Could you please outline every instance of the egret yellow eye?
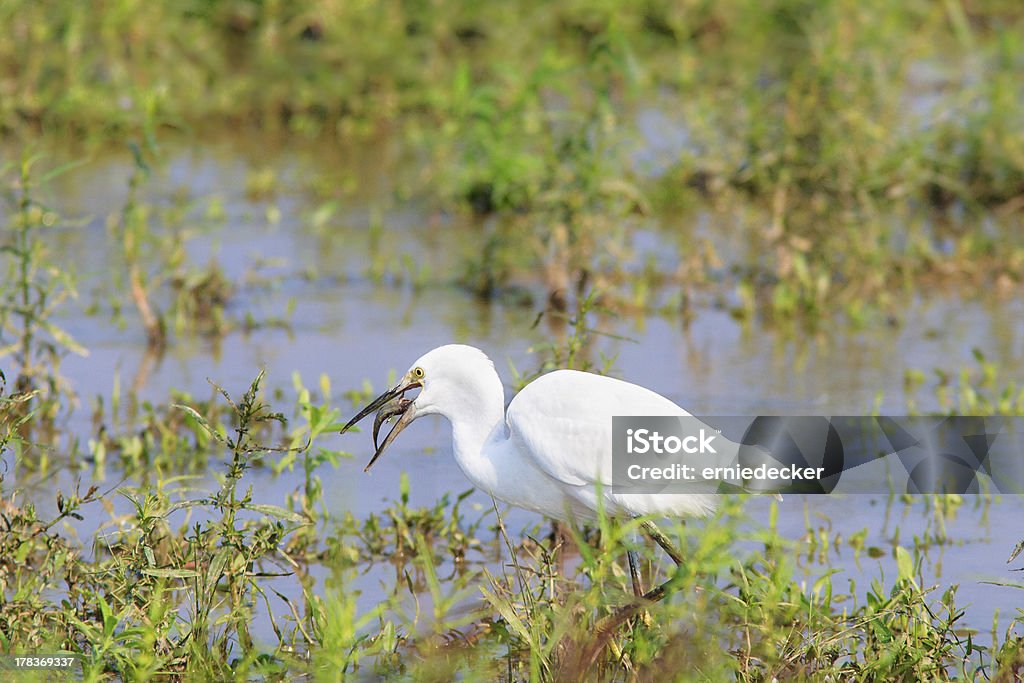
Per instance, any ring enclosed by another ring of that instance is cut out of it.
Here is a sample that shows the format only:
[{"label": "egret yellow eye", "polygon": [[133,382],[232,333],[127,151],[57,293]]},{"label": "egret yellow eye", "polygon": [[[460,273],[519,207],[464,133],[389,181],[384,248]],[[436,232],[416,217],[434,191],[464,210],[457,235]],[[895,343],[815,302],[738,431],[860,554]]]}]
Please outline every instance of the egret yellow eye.
[{"label": "egret yellow eye", "polygon": [[425,375],[424,370],[420,367],[415,367],[412,372],[413,377],[417,379],[422,379]]}]

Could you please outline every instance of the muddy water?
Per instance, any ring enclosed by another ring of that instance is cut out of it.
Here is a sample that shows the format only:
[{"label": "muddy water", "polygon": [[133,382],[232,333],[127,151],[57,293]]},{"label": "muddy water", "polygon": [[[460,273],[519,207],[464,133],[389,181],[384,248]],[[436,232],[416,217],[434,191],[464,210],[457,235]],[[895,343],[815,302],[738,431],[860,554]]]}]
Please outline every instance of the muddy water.
[{"label": "muddy water", "polygon": [[[537,306],[486,304],[451,284],[464,246],[458,232],[476,229],[435,211],[428,202],[402,200],[401,159],[364,152],[357,158],[322,159],[316,149],[272,153],[223,144],[172,151],[146,187],[146,200],[158,207],[185,206],[189,258],[199,268],[214,258],[240,288],[230,303],[228,315],[266,320],[285,317],[290,326],[231,332],[220,340],[178,336],[139,384],[139,399],[165,403],[172,388],[205,398],[208,377],[239,393],[262,366],[267,372],[267,386],[292,396],[292,372],[299,372],[309,387],[325,372],[332,381],[334,404],[352,408],[341,394],[367,380],[378,388],[431,347],[455,341],[482,347],[509,383],[509,366],[531,370],[540,362],[534,350],[566,333],[545,323],[535,326]],[[902,377],[906,368],[955,370],[971,363],[974,347],[1005,368],[1024,368],[1024,301],[989,304],[934,298],[909,301],[900,324],[808,334],[738,323],[724,311],[700,310],[689,326],[659,316],[591,321],[604,331],[630,339],[600,338],[592,354],[615,357],[615,374],[658,391],[698,414],[857,414],[876,409],[897,414],[907,410]],[[81,226],[58,231],[50,243],[54,260],[78,272],[81,298],[61,315],[60,323],[91,351],[87,358],[67,357],[61,369],[84,403],[66,425],[84,446],[92,432],[87,405],[98,395],[110,397],[116,376],[129,387],[145,362],[145,337],[124,296],[111,287],[116,251],[106,221],[123,203],[131,167],[127,154],[102,155],[56,182],[45,199],[67,216],[86,218]],[[369,476],[361,472],[372,447],[367,433],[329,437],[323,446],[350,451],[354,457],[320,471],[332,515],[367,516],[397,498],[401,472],[411,475],[411,504],[431,505],[444,494],[470,487],[451,457],[448,425],[430,418],[411,427]],[[1020,537],[1024,506],[1021,497],[1003,497],[983,506],[970,499],[947,528],[953,543],[929,551],[924,574],[942,587],[959,582],[960,603],[969,604],[966,623],[986,632],[998,607],[1005,622],[1021,593],[981,582],[1010,579],[1005,559]],[[925,508],[866,496],[792,498],[780,507],[780,530],[789,537],[802,538],[809,524],[846,537],[867,528],[866,544],[885,548],[896,533],[905,545],[928,528],[931,519]],[[896,571],[889,554],[876,560],[840,552],[831,561],[862,588],[882,569],[890,579]],[[248,472],[256,501],[279,505],[299,483],[299,472],[276,478],[266,469]],[[65,471],[43,483],[9,465],[5,488],[22,485],[45,507],[53,500],[52,491],[90,473]],[[362,590],[361,608],[371,605],[395,578],[385,569],[362,572],[349,588]],[[277,174],[272,190],[257,198],[246,192],[247,179],[264,167]],[[312,188],[325,183],[347,186],[346,200],[319,200]],[[505,520],[512,532],[540,523],[536,516],[512,509]],[[110,295],[121,297],[127,316],[123,325],[111,321]],[[751,524],[766,518],[767,500],[750,503]],[[419,288],[408,283],[409,262],[424,268]],[[481,513],[491,506],[490,499],[478,492],[469,501]],[[211,202],[222,208],[223,218],[206,221]],[[84,538],[93,531],[89,518],[75,528]],[[662,233],[651,227],[641,239],[656,243]],[[104,483],[113,484],[121,475],[108,467]],[[345,176],[338,168],[360,167],[361,173]],[[924,396],[919,409],[935,408]]]}]

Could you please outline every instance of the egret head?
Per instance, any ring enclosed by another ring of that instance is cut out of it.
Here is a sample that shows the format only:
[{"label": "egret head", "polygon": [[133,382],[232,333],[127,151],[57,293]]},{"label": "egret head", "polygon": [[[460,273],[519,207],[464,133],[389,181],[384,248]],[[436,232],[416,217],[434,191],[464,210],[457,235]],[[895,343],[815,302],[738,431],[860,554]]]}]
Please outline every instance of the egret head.
[{"label": "egret head", "polygon": [[[343,433],[372,412],[377,411],[373,431],[375,453],[364,471],[369,470],[383,452],[410,423],[424,415],[439,414],[449,418],[470,411],[492,398],[490,389],[495,383],[498,387],[499,407],[503,404],[501,385],[490,359],[480,350],[470,346],[453,344],[435,348],[415,361],[399,382],[376,398],[347,423],[341,431]],[[378,447],[379,427],[389,419],[400,415],[394,427]],[[405,393],[415,389],[420,389],[416,397],[406,398]]]}]

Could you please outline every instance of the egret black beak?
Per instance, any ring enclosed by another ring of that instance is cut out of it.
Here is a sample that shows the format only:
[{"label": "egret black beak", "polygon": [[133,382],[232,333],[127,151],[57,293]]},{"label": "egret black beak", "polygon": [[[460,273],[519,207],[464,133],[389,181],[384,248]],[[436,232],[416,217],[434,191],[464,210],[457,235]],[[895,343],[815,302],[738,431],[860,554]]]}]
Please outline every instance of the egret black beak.
[{"label": "egret black beak", "polygon": [[[400,382],[377,397],[364,408],[342,428],[340,434],[348,431],[351,427],[374,411],[378,411],[374,424],[373,435],[376,452],[364,471],[368,470],[382,453],[394,440],[401,431],[412,421],[414,414],[410,409],[413,401],[403,398],[404,393],[409,390],[422,387],[421,383],[406,376]],[[381,445],[377,448],[377,439],[380,427],[386,420],[397,415],[402,416]]]},{"label": "egret black beak", "polygon": [[[382,406],[375,419],[373,433],[375,453],[363,471],[368,471],[384,451],[395,439],[400,432],[411,423],[415,415],[412,401],[399,397]],[[380,425],[395,415],[402,415],[381,444],[377,447],[377,439]]]},{"label": "egret black beak", "polygon": [[402,415],[408,408],[412,401],[401,396],[390,401],[380,408],[375,417],[372,434],[375,450],[379,448],[378,443],[379,430],[382,425],[396,415]]}]

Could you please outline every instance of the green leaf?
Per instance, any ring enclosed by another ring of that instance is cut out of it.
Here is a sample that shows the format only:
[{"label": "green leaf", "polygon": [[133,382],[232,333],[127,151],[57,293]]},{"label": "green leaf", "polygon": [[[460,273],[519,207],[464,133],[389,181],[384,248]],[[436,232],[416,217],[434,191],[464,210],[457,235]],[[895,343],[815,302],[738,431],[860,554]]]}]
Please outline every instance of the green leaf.
[{"label": "green leaf", "polygon": [[141,570],[141,573],[150,576],[166,578],[176,578],[180,579],[189,578],[195,578],[199,576],[199,572],[193,569],[156,568],[148,568]]},{"label": "green leaf", "polygon": [[523,622],[518,616],[509,602],[499,597],[482,585],[480,589],[486,599],[500,614],[511,629],[522,639],[528,643],[532,643],[530,633]]},{"label": "green leaf", "polygon": [[230,555],[230,549],[222,546],[215,554],[207,570],[206,579],[207,587],[211,587],[216,586],[224,572],[225,567]]},{"label": "green leaf", "polygon": [[48,171],[39,178],[38,185],[45,185],[50,181],[68,172],[84,165],[90,161],[87,159],[79,159],[68,162]]},{"label": "green leaf", "polygon": [[109,638],[113,633],[117,626],[118,620],[113,614],[111,608],[104,598],[100,597],[99,600],[99,605],[103,622],[103,630],[104,636]]},{"label": "green leaf", "polygon": [[84,357],[89,355],[88,350],[77,342],[70,334],[48,321],[40,321],[41,326],[62,346],[76,354]]},{"label": "green leaf", "polygon": [[902,580],[914,581],[914,562],[912,556],[906,549],[898,545],[895,549],[899,578]]},{"label": "green leaf", "polygon": [[227,445],[227,441],[223,435],[212,427],[202,415],[194,409],[184,404],[171,404],[171,407],[177,408],[183,410],[191,417],[209,434],[214,437],[217,441],[223,445]]},{"label": "green leaf", "polygon": [[443,595],[438,577],[433,563],[433,559],[424,537],[421,533],[416,533],[415,537],[418,559],[421,560],[422,568],[433,602],[436,612],[438,611],[443,600]]},{"label": "green leaf", "polygon": [[1022,540],[1015,547],[1007,561],[1007,564],[1011,562],[1019,556],[1024,549],[1024,540]]},{"label": "green leaf", "polygon": [[301,524],[306,524],[310,522],[305,516],[278,506],[265,504],[248,504],[242,507],[250,510],[276,518]]}]

